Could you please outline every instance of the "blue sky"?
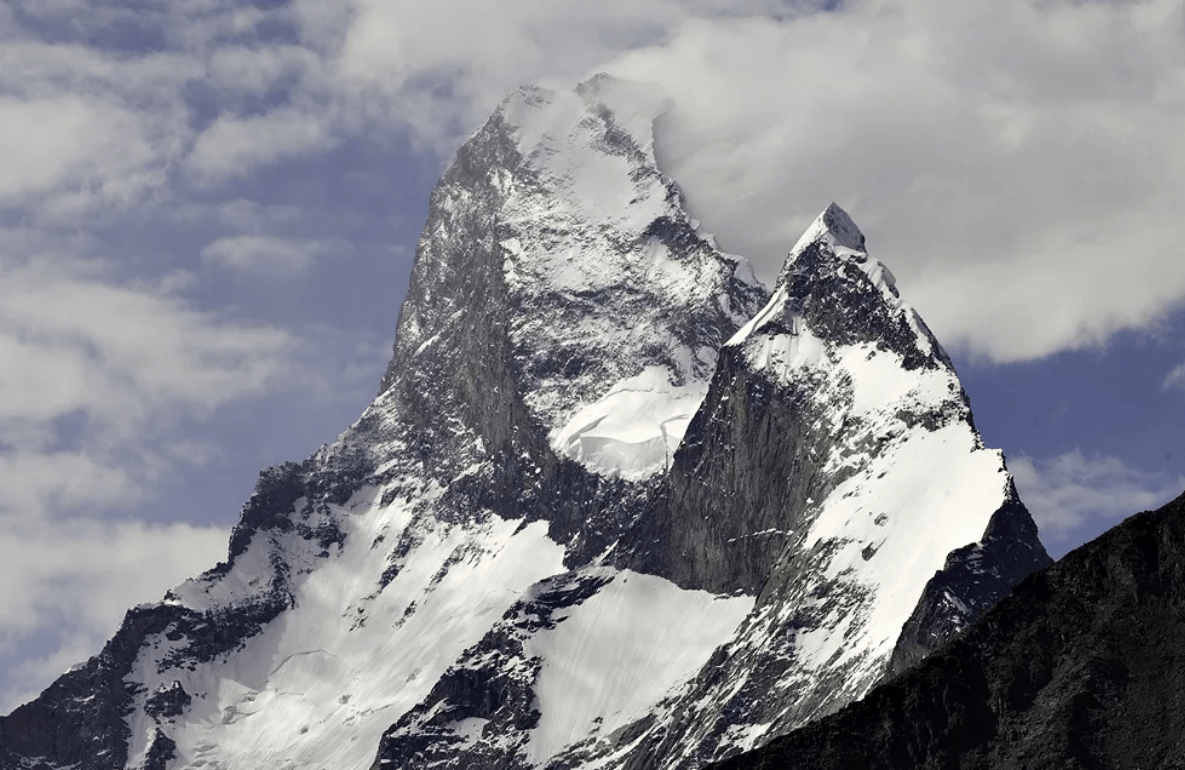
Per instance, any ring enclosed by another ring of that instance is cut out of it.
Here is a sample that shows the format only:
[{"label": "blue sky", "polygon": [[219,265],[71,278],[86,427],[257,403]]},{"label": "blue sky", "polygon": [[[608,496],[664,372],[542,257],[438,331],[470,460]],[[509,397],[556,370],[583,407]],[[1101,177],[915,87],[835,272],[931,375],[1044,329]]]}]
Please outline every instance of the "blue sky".
[{"label": "blue sky", "polygon": [[510,89],[526,82],[567,88],[598,70],[660,83],[671,99],[657,134],[660,162],[683,185],[692,209],[725,248],[749,257],[768,282],[802,229],[832,199],[846,208],[955,359],[986,443],[1002,448],[1055,556],[1093,536],[1134,510],[1156,506],[1185,489],[1185,455],[1173,440],[1185,418],[1185,274],[1179,213],[1185,200],[1185,14],[1179,1],[885,0],[810,5],[764,0],[611,0],[605,3],[451,0],[144,1],[10,0],[0,6],[0,473],[0,711],[38,691],[68,666],[96,652],[130,605],[148,600],[224,555],[227,533],[262,466],[303,458],[350,423],[373,396],[383,369],[432,184],[455,149]]}]

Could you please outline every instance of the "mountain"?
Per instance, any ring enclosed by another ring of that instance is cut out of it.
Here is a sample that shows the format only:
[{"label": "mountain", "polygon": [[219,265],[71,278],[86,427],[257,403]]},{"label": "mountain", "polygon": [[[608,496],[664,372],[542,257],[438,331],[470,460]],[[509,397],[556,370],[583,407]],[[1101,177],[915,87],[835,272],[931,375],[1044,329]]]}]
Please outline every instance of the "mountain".
[{"label": "mountain", "polygon": [[134,608],[102,652],[0,721],[0,768],[461,768],[689,768],[748,749],[852,702],[962,630],[1027,574],[1050,562],[998,452],[983,447],[951,362],[842,209],[830,205],[794,247],[771,295],[742,258],[724,253],[689,214],[681,192],[655,160],[653,127],[663,99],[647,87],[599,76],[566,93],[527,87],[513,92],[460,151],[434,190],[381,392],[357,422],[308,460],[265,470],[231,537],[227,561],[168,592],[161,602]]},{"label": "mountain", "polygon": [[771,770],[805,767],[821,770],[857,768],[993,768],[1185,768],[1185,517],[1185,494],[1157,511],[1138,514],[1026,580],[963,635],[911,671],[873,691],[867,698],[751,753],[712,766],[713,770]]}]

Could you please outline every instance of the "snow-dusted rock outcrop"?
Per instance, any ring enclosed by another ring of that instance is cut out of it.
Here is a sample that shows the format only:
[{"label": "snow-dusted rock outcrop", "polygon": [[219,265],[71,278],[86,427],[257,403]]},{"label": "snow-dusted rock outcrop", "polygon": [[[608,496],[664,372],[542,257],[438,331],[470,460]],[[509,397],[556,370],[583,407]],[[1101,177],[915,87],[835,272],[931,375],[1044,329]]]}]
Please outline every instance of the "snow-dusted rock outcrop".
[{"label": "snow-dusted rock outcrop", "polygon": [[771,297],[741,258],[725,254],[686,212],[679,189],[655,162],[652,127],[662,99],[646,88],[601,76],[567,94],[530,87],[512,93],[461,150],[435,190],[380,394],[355,425],[309,460],[264,472],[232,538],[227,562],[171,591],[160,604],[135,608],[103,652],[0,722],[0,768],[442,768],[687,768],[745,749],[846,703],[952,635],[1046,557],[997,451],[983,449],[950,361],[841,209],[830,206],[795,247]]}]

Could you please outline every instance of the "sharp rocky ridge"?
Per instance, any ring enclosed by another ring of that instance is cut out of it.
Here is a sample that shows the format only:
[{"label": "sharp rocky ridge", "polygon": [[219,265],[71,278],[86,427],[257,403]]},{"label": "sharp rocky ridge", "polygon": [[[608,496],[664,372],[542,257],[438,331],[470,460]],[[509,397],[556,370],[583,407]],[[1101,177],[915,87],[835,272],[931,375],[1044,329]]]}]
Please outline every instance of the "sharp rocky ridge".
[{"label": "sharp rocky ridge", "polygon": [[1,768],[369,768],[691,768],[749,749],[852,702],[961,631],[1028,573],[1050,562],[998,452],[983,447],[952,363],[843,210],[830,205],[794,247],[771,296],[743,259],[723,252],[689,214],[680,190],[655,159],[653,127],[663,99],[650,88],[599,75],[568,93],[527,87],[512,93],[461,150],[434,190],[381,392],[356,423],[308,460],[265,470],[231,537],[227,561],[168,592],[162,602],[134,608],[104,650],[0,721]]}]

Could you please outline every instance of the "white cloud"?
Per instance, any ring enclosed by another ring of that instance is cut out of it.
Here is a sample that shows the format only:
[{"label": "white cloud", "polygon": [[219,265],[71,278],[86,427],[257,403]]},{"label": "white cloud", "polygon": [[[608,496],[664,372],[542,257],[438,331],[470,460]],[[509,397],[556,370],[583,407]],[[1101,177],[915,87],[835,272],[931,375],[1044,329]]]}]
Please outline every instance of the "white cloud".
[{"label": "white cloud", "polygon": [[28,98],[86,94],[103,96],[127,105],[133,102],[138,106],[159,109],[180,104],[179,88],[204,76],[206,70],[199,58],[183,52],[160,52],[146,51],[136,56],[118,56],[78,44],[15,38],[0,41],[0,80],[6,92]]},{"label": "white cloud", "polygon": [[0,97],[0,166],[6,170],[0,177],[0,205],[18,202],[30,195],[42,194],[67,185],[102,188],[112,186],[141,170],[155,158],[154,150],[144,136],[144,121],[135,113],[112,104],[76,96],[29,100]]},{"label": "white cloud", "polygon": [[1185,295],[1185,264],[1175,255],[1185,156],[1177,135],[1185,112],[1185,41],[1179,2],[1107,3],[947,0],[853,3],[847,11],[786,23],[750,19],[686,22],[665,46],[630,53],[611,70],[664,82],[678,104],[662,144],[669,167],[684,185],[706,226],[716,230],[725,246],[755,257],[767,277],[812,215],[833,199],[848,207],[867,232],[873,250],[893,267],[904,290],[947,344],[998,361],[1021,360],[1101,342],[1118,329],[1151,324]]},{"label": "white cloud", "polygon": [[[117,281],[110,266],[46,253],[28,254],[22,250],[39,245],[36,237],[18,234],[4,239],[0,259],[0,479],[0,617],[0,661],[16,655],[0,685],[0,703],[11,706],[14,698],[47,684],[63,654],[95,653],[131,603],[158,599],[167,587],[223,558],[227,534],[225,528],[108,520],[112,511],[127,510],[154,497],[164,481],[186,465],[205,462],[211,448],[176,432],[177,426],[247,397],[273,390],[293,375],[292,336],[264,325],[230,321],[169,293],[170,276],[158,283]],[[39,659],[17,654],[30,639],[38,639]]]},{"label": "white cloud", "polygon": [[1176,476],[1162,472],[1150,473],[1131,467],[1118,458],[1103,456],[1088,457],[1076,450],[1058,456],[1038,460],[1025,456],[1009,459],[1009,465],[1020,495],[1037,522],[1044,538],[1062,542],[1077,528],[1093,525],[1096,530],[1103,524],[1109,526],[1134,513],[1159,507],[1185,490],[1185,476]]},{"label": "white cloud", "polygon": [[[143,485],[122,467],[81,451],[41,451],[25,448],[18,448],[0,452],[0,477],[20,480],[20,484],[6,484],[0,491],[0,522],[10,517],[22,520],[47,520],[54,511],[93,508],[102,510],[131,503],[143,494]],[[0,541],[8,541],[14,536],[10,530],[0,536]]]},{"label": "white cloud", "polygon": [[106,430],[124,434],[136,431],[144,419],[181,408],[201,414],[237,398],[262,392],[284,373],[292,338],[280,329],[226,322],[212,312],[196,310],[179,297],[111,282],[92,264],[49,257],[20,261],[0,259],[0,344],[13,365],[0,367],[0,420],[28,417],[46,419],[79,410]]},{"label": "white cloud", "polygon": [[70,43],[49,43],[10,35],[0,40],[0,164],[6,169],[0,184],[0,207],[22,208],[41,218],[64,218],[76,224],[80,213],[106,204],[125,206],[159,187],[190,134],[183,95],[185,86],[202,75],[202,62],[182,53],[147,53],[142,56],[117,56]]},{"label": "white cloud", "polygon": [[301,273],[307,270],[318,258],[350,251],[350,243],[340,240],[288,238],[259,235],[239,235],[219,238],[202,249],[201,256],[205,262],[239,271],[269,276]]},{"label": "white cloud", "polygon": [[330,148],[336,142],[323,117],[293,109],[287,109],[260,116],[246,117],[220,117],[199,136],[188,159],[189,168],[203,181],[212,183],[248,174],[262,166],[293,156],[319,152]]},{"label": "white cloud", "polygon": [[337,87],[365,105],[365,113],[411,127],[422,143],[446,154],[515,86],[527,81],[567,87],[598,69],[663,84],[676,104],[659,135],[662,160],[686,190],[698,216],[727,248],[754,258],[761,274],[770,278],[803,228],[832,199],[849,208],[869,236],[872,249],[894,269],[905,292],[948,345],[993,361],[1024,360],[1102,343],[1115,331],[1152,325],[1185,296],[1185,263],[1175,255],[1185,156],[1178,134],[1185,115],[1185,11],[1175,0],[1124,3],[1018,0],[987,4],[974,0],[869,0],[842,4],[837,12],[774,15],[770,3],[612,3],[594,8],[573,2],[484,4],[473,0],[393,3],[359,0],[337,60]]},{"label": "white cloud", "polygon": [[1170,371],[1163,383],[1163,389],[1168,389],[1174,387],[1185,389],[1185,363],[1182,363]]},{"label": "white cloud", "polygon": [[231,46],[213,51],[210,57],[209,74],[212,83],[220,89],[242,91],[257,96],[266,94],[269,90],[284,87],[287,81],[312,77],[320,72],[322,64],[320,59],[316,54],[304,47],[292,45],[278,45],[264,48],[241,46]]},{"label": "white cloud", "polygon": [[768,9],[773,3],[748,1],[737,3],[611,0],[593,5],[573,0],[540,3],[529,0],[510,0],[493,5],[475,0],[385,2],[381,0],[357,0],[339,8],[351,11],[334,71],[337,87],[355,99],[354,104],[365,113],[412,129],[422,144],[448,156],[461,138],[485,119],[504,95],[518,85],[539,82],[566,88],[622,52],[666,39],[670,30],[689,14],[743,13]]}]

